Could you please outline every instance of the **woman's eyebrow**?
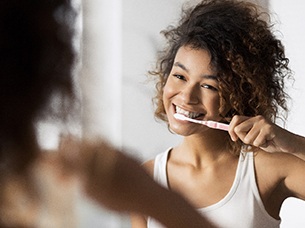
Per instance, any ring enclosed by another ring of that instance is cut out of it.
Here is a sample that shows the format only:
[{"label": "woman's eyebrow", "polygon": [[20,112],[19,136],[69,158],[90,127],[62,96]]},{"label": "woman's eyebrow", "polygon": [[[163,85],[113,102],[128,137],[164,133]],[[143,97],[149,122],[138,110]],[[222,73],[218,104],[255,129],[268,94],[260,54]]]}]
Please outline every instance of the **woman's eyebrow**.
[{"label": "woman's eyebrow", "polygon": [[174,65],[175,66],[180,68],[189,73],[189,69],[187,69],[187,67],[183,65],[183,64],[179,62],[175,62]]},{"label": "woman's eyebrow", "polygon": [[202,78],[213,80],[218,81],[218,77],[215,75],[202,75]]},{"label": "woman's eyebrow", "polygon": [[[188,73],[189,73],[189,70],[186,66],[179,62],[175,62],[174,65],[175,66],[180,68]],[[216,80],[217,82],[218,78],[217,75],[213,75],[207,74],[209,75],[202,75],[201,77],[205,79]]]}]

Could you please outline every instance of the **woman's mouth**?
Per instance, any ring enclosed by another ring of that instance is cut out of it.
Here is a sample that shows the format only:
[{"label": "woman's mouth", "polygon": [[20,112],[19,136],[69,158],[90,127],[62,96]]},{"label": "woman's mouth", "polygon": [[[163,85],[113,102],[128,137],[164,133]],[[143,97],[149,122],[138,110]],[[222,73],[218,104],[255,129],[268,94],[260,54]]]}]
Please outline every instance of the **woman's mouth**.
[{"label": "woman's mouth", "polygon": [[176,113],[181,114],[189,118],[195,119],[199,117],[204,116],[204,114],[203,113],[193,112],[188,111],[181,108],[177,106],[175,106],[175,109]]}]

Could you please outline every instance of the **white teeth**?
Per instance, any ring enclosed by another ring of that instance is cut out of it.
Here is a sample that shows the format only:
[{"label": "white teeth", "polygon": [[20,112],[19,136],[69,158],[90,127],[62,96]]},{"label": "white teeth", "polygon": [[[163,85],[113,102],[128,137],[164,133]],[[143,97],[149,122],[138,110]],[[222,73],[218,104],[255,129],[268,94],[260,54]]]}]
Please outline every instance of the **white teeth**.
[{"label": "white teeth", "polygon": [[176,106],[176,113],[178,113],[190,118],[195,118],[199,116],[200,114],[201,113],[190,112],[180,108],[181,107]]}]

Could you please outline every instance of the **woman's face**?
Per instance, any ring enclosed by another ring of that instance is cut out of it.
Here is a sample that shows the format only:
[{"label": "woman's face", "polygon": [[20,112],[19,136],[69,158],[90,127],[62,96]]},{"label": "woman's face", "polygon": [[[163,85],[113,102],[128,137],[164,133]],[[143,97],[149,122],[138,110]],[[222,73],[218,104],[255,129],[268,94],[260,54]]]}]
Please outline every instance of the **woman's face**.
[{"label": "woman's face", "polygon": [[219,112],[220,100],[218,89],[217,73],[213,71],[210,64],[211,58],[208,52],[203,49],[194,49],[189,46],[181,46],[177,53],[170,73],[163,89],[163,98],[164,106],[168,119],[171,130],[172,130],[178,134],[185,136],[209,130],[206,126],[193,123],[186,121],[178,120],[174,118],[174,114],[177,113],[182,114],[190,118],[201,120],[213,120],[218,121],[222,119]]}]

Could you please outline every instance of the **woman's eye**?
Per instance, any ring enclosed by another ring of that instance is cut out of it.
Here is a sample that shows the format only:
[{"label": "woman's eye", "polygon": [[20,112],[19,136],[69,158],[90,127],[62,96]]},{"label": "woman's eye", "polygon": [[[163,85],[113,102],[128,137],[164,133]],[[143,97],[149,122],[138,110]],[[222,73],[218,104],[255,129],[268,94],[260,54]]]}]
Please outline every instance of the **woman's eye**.
[{"label": "woman's eye", "polygon": [[183,76],[178,74],[173,74],[173,76],[181,80],[187,81],[185,80],[187,79]]},{"label": "woman's eye", "polygon": [[215,91],[218,91],[217,88],[216,88],[212,86],[207,84],[203,84],[202,87],[208,89]]}]

